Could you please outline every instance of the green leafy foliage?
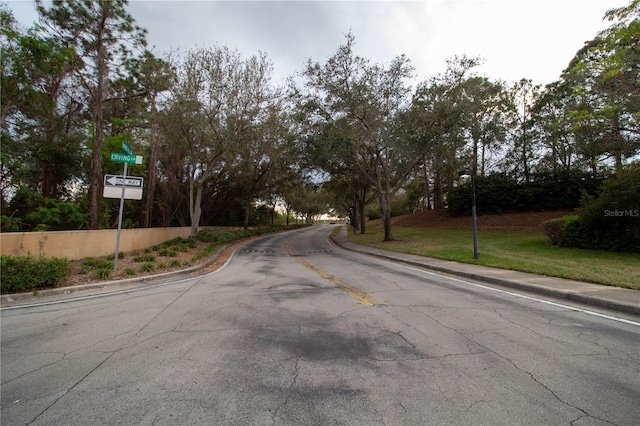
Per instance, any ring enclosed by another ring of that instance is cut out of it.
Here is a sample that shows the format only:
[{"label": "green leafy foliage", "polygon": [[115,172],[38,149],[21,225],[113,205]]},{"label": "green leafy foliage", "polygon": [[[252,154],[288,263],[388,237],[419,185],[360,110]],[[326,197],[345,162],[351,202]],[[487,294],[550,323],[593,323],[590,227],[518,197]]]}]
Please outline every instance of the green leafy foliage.
[{"label": "green leafy foliage", "polygon": [[108,268],[111,264],[110,260],[92,257],[88,257],[82,260],[81,269],[86,272],[91,270]]},{"label": "green leafy foliage", "polygon": [[19,188],[9,204],[8,209],[13,214],[12,218],[2,222],[2,232],[12,231],[57,230],[80,229],[86,228],[88,221],[88,216],[77,203],[61,201],[44,197],[38,193],[24,186]]},{"label": "green leafy foliage", "polygon": [[97,278],[100,279],[105,279],[109,277],[112,271],[111,269],[103,268],[102,269],[98,269],[95,273]]},{"label": "green leafy foliage", "polygon": [[216,243],[225,244],[229,242],[233,241],[238,238],[238,234],[242,231],[237,231],[225,229],[219,229],[210,229],[199,231],[196,238],[200,241],[208,243]]},{"label": "green leafy foliage", "polygon": [[585,196],[580,211],[579,227],[574,231],[578,234],[573,242],[577,247],[613,251],[640,251],[640,161],[623,168],[604,182],[602,191],[597,197],[591,196]]},{"label": "green leafy foliage", "polygon": [[158,254],[159,256],[168,257],[174,257],[177,255],[177,251],[173,249],[163,248],[158,250]]},{"label": "green leafy foliage", "polygon": [[[583,193],[592,194],[596,193],[601,181],[587,174],[576,172],[574,173],[555,176],[548,174],[540,174],[530,182],[520,182],[505,175],[497,174],[476,178],[476,201],[478,214],[487,214],[528,211],[570,210],[579,207],[581,198]],[[467,181],[452,190],[449,195],[448,206],[450,212],[456,214],[470,214],[472,194],[471,182]]]},{"label": "green leafy foliage", "polygon": [[2,274],[0,285],[2,294],[16,292],[20,292],[31,291],[53,286],[69,274],[69,263],[67,259],[51,258],[18,257],[6,256],[0,256],[0,267]]},{"label": "green leafy foliage", "polygon": [[563,242],[563,234],[562,229],[565,222],[565,218],[556,218],[543,222],[542,225],[543,233],[549,237],[551,245],[560,246],[564,245]]},{"label": "green leafy foliage", "polygon": [[154,264],[149,262],[145,263],[144,262],[141,266],[140,264],[139,271],[142,272],[149,272],[154,270],[155,268]]},{"label": "green leafy foliage", "polygon": [[133,257],[133,261],[138,263],[147,262],[151,262],[155,261],[156,257],[152,254],[150,253],[147,253]]},{"label": "green leafy foliage", "polygon": [[552,245],[598,250],[640,252],[640,163],[635,163],[618,172],[603,183],[602,192],[597,196],[585,195],[578,216],[570,216],[545,222],[543,226],[544,233],[549,237]]}]

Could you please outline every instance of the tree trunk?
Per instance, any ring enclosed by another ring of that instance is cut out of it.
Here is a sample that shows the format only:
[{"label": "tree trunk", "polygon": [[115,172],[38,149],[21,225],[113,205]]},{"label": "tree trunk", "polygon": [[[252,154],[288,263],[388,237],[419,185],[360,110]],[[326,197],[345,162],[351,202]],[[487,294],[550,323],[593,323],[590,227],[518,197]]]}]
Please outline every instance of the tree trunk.
[{"label": "tree trunk", "polygon": [[99,195],[102,183],[102,150],[104,130],[103,107],[105,93],[105,82],[107,75],[107,58],[105,48],[104,36],[106,16],[106,9],[101,8],[102,15],[96,42],[97,55],[96,59],[97,73],[97,86],[94,93],[94,143],[90,179],[90,203],[89,210],[90,218],[89,229],[98,229],[99,223]]},{"label": "tree trunk", "polygon": [[277,203],[274,203],[273,207],[272,208],[270,214],[271,212],[271,227],[273,228],[275,225],[275,214]]},{"label": "tree trunk", "polygon": [[378,190],[379,195],[378,199],[379,199],[381,213],[384,231],[384,237],[383,241],[394,241],[393,237],[391,223],[391,213],[390,198],[388,193],[381,191],[380,184]]},{"label": "tree trunk", "polygon": [[247,230],[249,227],[250,216],[251,210],[251,203],[250,201],[246,203],[244,211],[244,215],[243,224],[244,230]]},{"label": "tree trunk", "polygon": [[146,193],[145,206],[143,218],[143,227],[148,229],[151,225],[151,218],[153,207],[155,186],[156,182],[156,165],[158,154],[159,146],[156,128],[156,116],[155,95],[151,99],[150,149],[148,163],[148,173],[147,180],[148,180]]},{"label": "tree trunk", "polygon": [[439,171],[434,174],[434,209],[443,209],[444,207],[443,185],[442,184],[442,175]]},{"label": "tree trunk", "polygon": [[[194,182],[193,179],[190,183],[190,191],[189,197],[190,201],[189,210],[190,214],[191,224],[190,238],[196,238],[198,230],[199,221],[201,216],[201,212],[202,185],[200,182]],[[194,188],[196,193],[194,198]]]},{"label": "tree trunk", "polygon": [[385,206],[381,208],[382,212],[382,219],[384,231],[384,241],[386,242],[394,240],[392,231],[391,220],[391,214],[390,207],[386,201]]}]

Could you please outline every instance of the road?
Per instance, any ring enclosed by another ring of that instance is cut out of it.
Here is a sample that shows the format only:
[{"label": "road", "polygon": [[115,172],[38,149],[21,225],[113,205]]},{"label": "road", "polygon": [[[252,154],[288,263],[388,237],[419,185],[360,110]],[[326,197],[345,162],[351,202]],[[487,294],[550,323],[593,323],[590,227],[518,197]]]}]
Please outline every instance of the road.
[{"label": "road", "polygon": [[524,298],[473,283],[346,251],[331,244],[326,237],[333,227],[321,226],[261,238],[239,249],[226,266],[214,273],[151,288],[62,303],[1,310],[1,425],[58,425],[133,424],[152,425],[384,425],[636,425],[640,424],[640,323],[618,321],[531,298]]}]

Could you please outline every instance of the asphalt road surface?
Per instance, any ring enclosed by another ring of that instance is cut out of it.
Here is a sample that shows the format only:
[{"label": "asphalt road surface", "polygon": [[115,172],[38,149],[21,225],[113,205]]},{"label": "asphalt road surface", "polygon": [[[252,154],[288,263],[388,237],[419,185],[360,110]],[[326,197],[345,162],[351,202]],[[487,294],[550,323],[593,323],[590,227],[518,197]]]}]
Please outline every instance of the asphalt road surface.
[{"label": "asphalt road surface", "polygon": [[330,244],[327,238],[332,226],[320,226],[262,238],[240,248],[225,267],[211,274],[139,290],[55,304],[1,310],[1,425],[139,425],[591,425],[640,425],[640,323],[599,316],[574,309],[346,251]]}]

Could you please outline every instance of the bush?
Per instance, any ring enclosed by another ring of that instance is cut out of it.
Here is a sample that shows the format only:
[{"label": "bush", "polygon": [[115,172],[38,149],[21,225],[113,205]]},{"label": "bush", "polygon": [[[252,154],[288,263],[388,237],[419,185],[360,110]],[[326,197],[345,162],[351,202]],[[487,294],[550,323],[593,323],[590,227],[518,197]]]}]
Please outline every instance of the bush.
[{"label": "bush", "polygon": [[[9,205],[8,211],[15,212],[14,217],[9,221],[3,221],[3,231],[16,231],[55,230],[82,229],[87,227],[89,215],[82,210],[81,204],[70,202],[59,201],[54,199],[46,198],[29,188],[23,186],[17,190]],[[15,229],[17,225],[20,229]]]},{"label": "bush", "polygon": [[95,273],[96,277],[99,279],[105,279],[109,277],[112,271],[113,270],[109,269],[103,268],[105,269],[98,269]]},{"label": "bush", "polygon": [[159,256],[168,257],[176,257],[177,255],[177,251],[173,249],[164,248],[157,251]]},{"label": "bush", "polygon": [[600,195],[596,197],[585,195],[582,201],[582,207],[580,211],[580,227],[582,234],[579,239],[579,247],[602,250],[640,252],[640,161],[627,166],[613,175],[604,182]]},{"label": "bush", "polygon": [[543,224],[543,229],[546,235],[550,238],[551,244],[597,250],[636,252],[640,252],[640,163],[635,163],[618,172],[603,183],[601,195],[595,197],[584,193],[582,201],[582,207],[579,211],[579,216],[572,216],[548,221]]},{"label": "bush", "polygon": [[563,247],[579,247],[583,244],[584,234],[585,232],[580,222],[579,216],[565,216],[565,217],[553,219],[543,222],[542,226],[544,234],[548,236],[552,245]]},{"label": "bush", "polygon": [[141,272],[146,272],[153,271],[155,267],[153,263],[142,263],[144,264],[140,265],[139,270]]},{"label": "bush", "polygon": [[50,258],[17,257],[7,256],[0,256],[0,268],[2,275],[0,282],[1,292],[4,293],[30,291],[53,286],[64,278],[69,274],[69,264],[68,259]]},{"label": "bush", "polygon": [[[512,178],[501,174],[494,174],[476,177],[476,197],[478,214],[500,214],[508,212],[529,211],[548,211],[565,209],[569,210],[579,207],[582,194],[595,194],[601,184],[600,180],[589,175],[577,172],[562,174],[539,174],[530,182],[519,182]],[[447,199],[449,212],[456,214],[470,214],[472,193],[471,182],[467,180],[449,192]]]},{"label": "bush", "polygon": [[150,253],[145,253],[147,254],[138,255],[132,258],[133,261],[137,263],[147,262],[151,262],[155,261],[155,257],[154,255]]},{"label": "bush", "polygon": [[110,260],[91,257],[88,257],[82,260],[81,269],[84,271],[95,269],[104,269],[108,268],[111,264]]},{"label": "bush", "polygon": [[556,246],[562,246],[563,240],[563,226],[565,222],[565,218],[556,218],[554,219],[548,220],[542,223],[542,230],[545,235],[550,238],[550,244]]}]

